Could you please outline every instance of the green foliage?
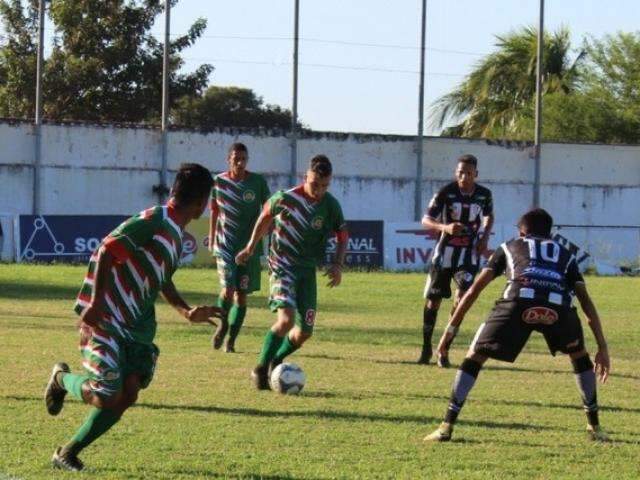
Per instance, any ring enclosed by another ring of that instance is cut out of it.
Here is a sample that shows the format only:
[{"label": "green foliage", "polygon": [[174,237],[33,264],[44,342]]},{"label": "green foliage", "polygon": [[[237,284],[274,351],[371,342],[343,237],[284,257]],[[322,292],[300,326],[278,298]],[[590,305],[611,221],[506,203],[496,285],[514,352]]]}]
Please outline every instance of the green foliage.
[{"label": "green foliage", "polygon": [[[584,438],[585,421],[568,358],[549,356],[543,337],[535,332],[515,365],[489,361],[464,407],[451,444],[424,445],[420,439],[437,425],[445,411],[455,371],[415,365],[421,339],[421,294],[424,278],[422,274],[345,273],[342,286],[330,290],[319,281],[319,313],[314,337],[290,358],[303,367],[308,377],[305,390],[298,398],[253,391],[248,378],[263,337],[275,317],[266,307],[268,288],[264,274],[262,290],[251,296],[245,326],[237,342],[238,354],[226,354],[210,349],[211,328],[189,324],[162,301],[158,302],[158,344],[161,351],[153,383],[140,393],[138,402],[111,431],[80,455],[90,470],[73,477],[109,479],[140,478],[302,478],[557,479],[637,479],[640,413],[638,398],[640,330],[637,326],[640,278],[587,278],[588,286],[601,315],[612,358],[612,377],[598,392],[602,423],[615,441],[609,445],[593,445]],[[0,449],[0,477],[38,479],[55,477],[48,463],[54,448],[69,438],[87,414],[87,407],[69,398],[60,416],[47,416],[41,394],[53,363],[65,359],[74,371],[80,368],[76,320],[70,308],[86,268],[63,266],[0,265]],[[215,269],[180,269],[173,279],[190,304],[211,303],[217,279]],[[451,352],[454,364],[460,363],[475,331],[500,293],[503,283],[496,280],[469,313]],[[435,334],[440,335],[451,303],[444,301]],[[594,341],[585,324],[587,346],[593,355]]]},{"label": "green foliage", "polygon": [[[48,119],[140,122],[158,120],[161,108],[162,62],[163,45],[149,33],[156,18],[164,10],[161,0],[57,0],[50,3],[49,14],[55,29],[55,38],[51,55],[45,62],[43,83],[44,115]],[[25,7],[20,0],[0,0],[0,16],[4,22],[7,38],[0,48],[0,116],[28,118],[34,116],[36,47],[34,42],[37,37],[37,0],[30,0]],[[182,74],[177,72],[184,65],[179,53],[194,43],[203,33],[207,22],[200,18],[189,29],[186,35],[174,39],[171,43],[170,97],[173,102],[184,95],[198,95],[206,86],[213,66],[205,64],[190,73]]]},{"label": "green foliage", "polygon": [[186,96],[181,99],[172,113],[174,121],[177,125],[208,130],[218,127],[230,126],[237,127],[259,127],[289,130],[291,125],[291,112],[276,105],[264,105],[262,98],[258,96],[250,89],[235,87],[225,87],[211,86],[200,96]]}]

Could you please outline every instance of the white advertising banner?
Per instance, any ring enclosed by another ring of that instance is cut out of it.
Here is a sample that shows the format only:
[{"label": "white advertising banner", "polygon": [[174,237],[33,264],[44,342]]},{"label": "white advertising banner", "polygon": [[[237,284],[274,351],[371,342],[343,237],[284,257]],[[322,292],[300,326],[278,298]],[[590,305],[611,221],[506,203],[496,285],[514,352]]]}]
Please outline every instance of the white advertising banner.
[{"label": "white advertising banner", "polygon": [[384,268],[389,270],[400,271],[425,271],[430,263],[431,257],[435,243],[436,236],[430,232],[426,231],[419,222],[384,222]]}]

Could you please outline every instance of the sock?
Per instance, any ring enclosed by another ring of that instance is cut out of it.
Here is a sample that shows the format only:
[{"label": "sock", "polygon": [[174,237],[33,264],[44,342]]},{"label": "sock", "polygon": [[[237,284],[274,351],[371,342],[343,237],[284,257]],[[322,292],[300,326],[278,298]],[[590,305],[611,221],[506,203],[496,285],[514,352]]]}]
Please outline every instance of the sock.
[{"label": "sock", "polygon": [[582,398],[584,408],[589,425],[595,426],[599,425],[596,384],[597,385],[595,372],[593,370],[593,365],[588,354],[577,359],[572,359],[572,363],[578,388]]},{"label": "sock", "polygon": [[271,361],[278,351],[285,337],[281,337],[271,330],[269,330],[265,337],[260,355],[259,354],[258,365],[264,367],[268,365]]},{"label": "sock", "polygon": [[431,342],[434,329],[437,317],[438,311],[437,309],[430,309],[425,307],[423,311],[423,349],[431,346]]},{"label": "sock", "polygon": [[76,455],[98,438],[109,430],[113,425],[117,423],[120,418],[113,410],[105,409],[93,408],[83,423],[69,442],[62,448],[63,452],[70,452]]},{"label": "sock", "polygon": [[[57,379],[59,384],[63,386],[65,390],[79,400],[83,400],[82,393],[82,386],[85,382],[89,380],[89,375],[84,375],[68,373],[61,373],[59,378]],[[59,379],[61,376],[61,382]]]},{"label": "sock", "polygon": [[241,329],[244,319],[246,315],[247,307],[233,304],[229,312],[229,321],[230,325],[229,336],[229,341],[233,343],[237,337]]},{"label": "sock", "polygon": [[232,305],[233,299],[225,300],[224,297],[220,296],[217,303],[218,307],[222,308],[226,311],[229,312],[230,309]]},{"label": "sock", "polygon": [[453,424],[456,420],[459,413],[463,406],[466,399],[476,380],[482,365],[474,360],[465,358],[456,375],[453,386],[449,404],[444,421]]},{"label": "sock", "polygon": [[300,347],[293,344],[288,335],[282,343],[276,355],[273,360],[277,362],[281,362],[289,355],[298,349]]}]

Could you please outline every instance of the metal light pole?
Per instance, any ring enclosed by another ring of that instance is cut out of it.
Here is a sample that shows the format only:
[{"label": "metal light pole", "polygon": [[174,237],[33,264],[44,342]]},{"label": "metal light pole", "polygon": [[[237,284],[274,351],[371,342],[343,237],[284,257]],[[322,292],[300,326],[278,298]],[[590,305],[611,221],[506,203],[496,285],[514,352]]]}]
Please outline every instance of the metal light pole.
[{"label": "metal light pole", "polygon": [[542,105],[542,77],[543,55],[544,23],[544,0],[540,0],[539,9],[539,20],[537,46],[536,88],[535,121],[534,156],[535,161],[533,203],[534,207],[540,206],[540,193],[541,187],[540,183],[541,169],[541,162],[540,158],[541,150]]},{"label": "metal light pole", "polygon": [[32,209],[34,216],[41,213],[40,197],[41,143],[42,105],[42,82],[43,68],[44,46],[44,32],[45,4],[46,0],[39,0],[38,38],[36,83],[35,128],[35,144],[33,178],[33,192]]},{"label": "metal light pole", "polygon": [[290,134],[291,154],[291,159],[290,182],[292,186],[297,182],[297,123],[298,83],[298,55],[299,33],[299,0],[294,0],[294,38],[293,61],[293,88],[291,130]]},{"label": "metal light pole", "polygon": [[414,209],[414,220],[419,221],[422,216],[422,202],[423,152],[424,96],[425,61],[426,25],[426,0],[422,0],[421,33],[420,62],[419,96],[418,105],[418,130],[416,142],[416,173],[415,188]]},{"label": "metal light pole", "polygon": [[169,64],[170,42],[170,13],[171,9],[170,0],[165,0],[165,27],[164,38],[163,61],[162,98],[162,118],[161,122],[162,154],[161,152],[162,161],[160,175],[160,185],[158,191],[159,201],[163,203],[168,192],[167,181],[167,172],[168,154],[167,149],[168,145],[167,138],[167,134],[169,107]]}]

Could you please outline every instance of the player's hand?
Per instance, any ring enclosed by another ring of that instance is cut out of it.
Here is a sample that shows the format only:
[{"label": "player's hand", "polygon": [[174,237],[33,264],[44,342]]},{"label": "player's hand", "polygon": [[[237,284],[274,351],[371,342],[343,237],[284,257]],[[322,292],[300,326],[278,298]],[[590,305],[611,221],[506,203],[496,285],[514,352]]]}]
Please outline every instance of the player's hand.
[{"label": "player's hand", "polygon": [[480,256],[485,255],[488,250],[488,238],[484,237],[481,237],[478,241],[476,245],[476,247],[477,255]]},{"label": "player's hand", "polygon": [[466,227],[462,224],[458,222],[452,222],[454,223],[447,224],[444,229],[447,234],[455,236],[461,235],[464,231]]},{"label": "player's hand", "polygon": [[437,349],[437,353],[439,356],[448,357],[448,346],[452,342],[454,335],[445,331],[442,335],[439,341]]},{"label": "player's hand", "polygon": [[210,319],[214,317],[219,318],[223,318],[226,313],[224,310],[218,307],[210,306],[199,306],[191,309],[187,312],[186,316],[188,320],[192,323],[207,323],[213,325],[217,325]]},{"label": "player's hand", "polygon": [[235,259],[237,264],[240,265],[244,265],[249,259],[253,254],[253,253],[252,249],[248,246],[243,249],[237,254]]},{"label": "player's hand", "polygon": [[93,328],[99,326],[102,319],[102,309],[95,305],[91,305],[82,312],[80,320],[80,326],[83,324]]},{"label": "player's hand", "polygon": [[605,347],[598,350],[595,356],[594,370],[596,377],[600,378],[601,383],[605,383],[608,378],[610,370],[610,360],[607,348]]},{"label": "player's hand", "polygon": [[331,264],[327,269],[323,275],[329,277],[329,281],[326,285],[331,288],[336,287],[341,284],[342,271],[342,267],[337,264]]}]

